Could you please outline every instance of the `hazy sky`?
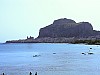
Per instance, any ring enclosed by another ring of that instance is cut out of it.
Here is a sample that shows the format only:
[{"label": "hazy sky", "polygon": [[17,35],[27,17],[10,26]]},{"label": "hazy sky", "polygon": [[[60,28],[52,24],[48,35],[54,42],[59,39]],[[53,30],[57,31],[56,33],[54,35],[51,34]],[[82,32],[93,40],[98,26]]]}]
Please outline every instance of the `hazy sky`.
[{"label": "hazy sky", "polygon": [[37,37],[39,32],[39,29],[46,26],[50,24],[55,20],[61,18],[66,18],[75,20],[77,22],[87,21],[91,23],[92,24],[94,29],[96,30],[100,30],[100,12],[100,0],[0,0],[0,42],[5,42],[6,40],[21,39],[26,38],[26,36],[32,36]]}]

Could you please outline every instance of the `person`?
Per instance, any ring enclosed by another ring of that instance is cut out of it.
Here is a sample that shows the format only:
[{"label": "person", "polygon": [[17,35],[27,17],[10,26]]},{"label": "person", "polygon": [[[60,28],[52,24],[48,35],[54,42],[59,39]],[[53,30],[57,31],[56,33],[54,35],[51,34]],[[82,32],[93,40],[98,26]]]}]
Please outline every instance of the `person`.
[{"label": "person", "polygon": [[4,75],[4,73],[2,74]]},{"label": "person", "polygon": [[31,71],[29,75],[32,75],[32,73]]},{"label": "person", "polygon": [[34,74],[37,75],[37,72]]}]

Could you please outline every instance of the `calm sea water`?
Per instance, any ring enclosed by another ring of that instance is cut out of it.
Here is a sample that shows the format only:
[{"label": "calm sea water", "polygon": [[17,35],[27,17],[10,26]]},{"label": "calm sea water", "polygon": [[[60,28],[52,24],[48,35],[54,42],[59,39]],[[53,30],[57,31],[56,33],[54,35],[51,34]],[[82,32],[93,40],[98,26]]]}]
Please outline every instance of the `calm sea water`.
[{"label": "calm sea water", "polygon": [[[35,72],[38,72],[38,75],[99,75],[100,73],[100,46],[98,45],[93,45],[75,44],[58,44],[40,43],[32,44],[0,44],[0,75],[4,72],[7,75],[29,75],[29,71],[30,72],[34,73],[31,75],[34,75]],[[84,55],[80,54],[83,52],[87,52],[91,49],[92,47],[91,52],[95,53],[92,55],[87,55],[89,54]],[[32,57],[35,55],[40,55],[37,57]]]}]

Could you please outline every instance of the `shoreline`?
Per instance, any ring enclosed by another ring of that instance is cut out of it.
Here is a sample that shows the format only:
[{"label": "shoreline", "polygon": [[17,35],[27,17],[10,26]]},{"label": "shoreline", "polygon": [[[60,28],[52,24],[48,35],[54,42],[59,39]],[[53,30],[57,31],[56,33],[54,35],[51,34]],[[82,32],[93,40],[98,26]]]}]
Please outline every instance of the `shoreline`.
[{"label": "shoreline", "polygon": [[45,38],[40,38],[32,39],[34,38],[30,39],[22,39],[16,40],[6,41],[5,43],[1,43],[1,44],[5,44],[6,42],[6,44],[13,43],[62,43],[75,44],[79,44],[92,45],[100,45],[100,39],[98,39],[90,38],[92,39],[88,38],[52,38],[49,37]]}]

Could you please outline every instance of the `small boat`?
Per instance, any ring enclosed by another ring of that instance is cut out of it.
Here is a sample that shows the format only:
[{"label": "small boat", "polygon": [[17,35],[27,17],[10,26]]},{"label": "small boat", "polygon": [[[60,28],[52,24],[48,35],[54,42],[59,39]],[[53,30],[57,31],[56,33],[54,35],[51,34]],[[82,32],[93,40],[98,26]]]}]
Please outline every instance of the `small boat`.
[{"label": "small boat", "polygon": [[41,55],[33,55],[33,57],[39,57]]},{"label": "small boat", "polygon": [[85,53],[81,53],[85,55],[87,54]]},{"label": "small boat", "polygon": [[95,54],[89,50],[88,54],[90,55]]},{"label": "small boat", "polygon": [[57,53],[52,53],[55,54]]},{"label": "small boat", "polygon": [[87,53],[90,55],[91,55],[95,53],[89,52]]}]

